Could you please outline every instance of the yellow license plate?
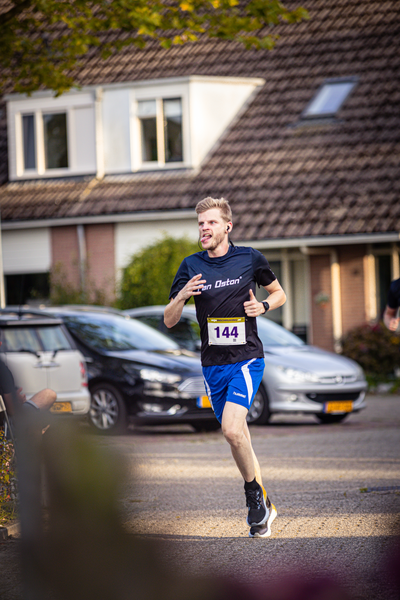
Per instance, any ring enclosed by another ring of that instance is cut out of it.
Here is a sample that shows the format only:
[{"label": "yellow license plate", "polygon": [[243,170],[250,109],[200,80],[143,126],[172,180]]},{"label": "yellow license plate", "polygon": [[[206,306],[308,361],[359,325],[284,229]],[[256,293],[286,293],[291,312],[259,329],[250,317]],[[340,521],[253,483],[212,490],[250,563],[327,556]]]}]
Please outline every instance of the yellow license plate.
[{"label": "yellow license plate", "polygon": [[51,408],[50,411],[53,413],[68,413],[72,412],[72,407],[71,402],[55,402]]},{"label": "yellow license plate", "polygon": [[204,395],[197,398],[196,405],[200,408],[211,408],[211,404],[209,400],[208,396]]},{"label": "yellow license plate", "polygon": [[326,413],[343,413],[352,412],[353,408],[353,402],[351,401],[331,401],[326,403],[325,402],[324,411]]}]

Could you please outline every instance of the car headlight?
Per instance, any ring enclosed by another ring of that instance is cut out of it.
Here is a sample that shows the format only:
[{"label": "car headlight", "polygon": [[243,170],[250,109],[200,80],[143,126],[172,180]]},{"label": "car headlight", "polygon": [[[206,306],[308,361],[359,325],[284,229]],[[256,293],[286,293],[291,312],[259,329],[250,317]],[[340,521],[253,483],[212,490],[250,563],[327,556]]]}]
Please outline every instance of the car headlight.
[{"label": "car headlight", "polygon": [[291,368],[280,366],[278,366],[278,370],[280,371],[282,376],[291,381],[300,383],[311,382],[315,383],[319,382],[319,378],[316,374],[309,372]]},{"label": "car headlight", "polygon": [[154,369],[150,369],[146,368],[140,370],[140,375],[143,380],[162,383],[173,384],[182,380],[181,376],[174,373],[161,371]]}]

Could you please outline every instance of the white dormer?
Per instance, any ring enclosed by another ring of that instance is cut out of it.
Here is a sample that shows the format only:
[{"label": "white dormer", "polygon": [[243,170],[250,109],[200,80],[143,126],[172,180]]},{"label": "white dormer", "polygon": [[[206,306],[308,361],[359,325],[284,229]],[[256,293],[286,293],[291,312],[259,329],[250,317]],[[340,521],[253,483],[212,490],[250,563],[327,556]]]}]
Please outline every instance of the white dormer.
[{"label": "white dormer", "polygon": [[11,180],[94,174],[101,175],[176,168],[197,168],[230,124],[251,99],[255,90],[265,82],[261,79],[191,76],[187,77],[105,85],[74,90],[56,98],[49,92],[36,92],[30,97],[15,94],[8,96],[9,167]]}]

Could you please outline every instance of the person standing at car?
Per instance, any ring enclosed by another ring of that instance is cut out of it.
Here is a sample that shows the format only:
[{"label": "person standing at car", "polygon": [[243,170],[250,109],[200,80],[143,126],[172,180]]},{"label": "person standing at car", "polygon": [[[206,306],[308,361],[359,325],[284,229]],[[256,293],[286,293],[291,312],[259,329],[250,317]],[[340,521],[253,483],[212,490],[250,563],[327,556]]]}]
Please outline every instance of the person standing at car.
[{"label": "person standing at car", "polygon": [[[7,413],[11,424],[13,424],[13,419],[16,413],[22,408],[25,410],[36,409],[34,410],[46,411],[53,405],[57,397],[56,391],[46,388],[36,393],[28,400],[23,392],[22,388],[17,388],[15,384],[13,375],[11,371],[0,357],[0,395],[2,396]],[[0,346],[3,344],[0,340]]]},{"label": "person standing at car", "polygon": [[[229,443],[234,460],[244,480],[246,503],[248,508],[247,523],[250,527],[249,537],[268,537],[271,533],[271,525],[277,513],[262,484],[260,467],[252,445],[246,417],[262,378],[264,369],[264,356],[262,344],[257,334],[256,317],[270,310],[280,307],[286,300],[285,294],[264,256],[260,252],[249,247],[237,247],[229,243],[229,234],[233,229],[231,208],[225,199],[215,199],[208,197],[196,205],[200,241],[204,250],[185,258],[181,264],[175,277],[170,292],[170,302],[165,309],[164,322],[168,328],[173,327],[180,319],[184,305],[194,295],[202,342],[201,359],[206,391],[225,438]],[[269,294],[268,301],[260,302],[255,299],[256,284],[264,287]]]},{"label": "person standing at car", "polygon": [[398,315],[398,310],[400,306],[400,278],[391,283],[389,291],[387,300],[387,304],[384,312],[383,319],[386,326],[390,331],[396,331],[399,325],[400,319],[397,315]]}]

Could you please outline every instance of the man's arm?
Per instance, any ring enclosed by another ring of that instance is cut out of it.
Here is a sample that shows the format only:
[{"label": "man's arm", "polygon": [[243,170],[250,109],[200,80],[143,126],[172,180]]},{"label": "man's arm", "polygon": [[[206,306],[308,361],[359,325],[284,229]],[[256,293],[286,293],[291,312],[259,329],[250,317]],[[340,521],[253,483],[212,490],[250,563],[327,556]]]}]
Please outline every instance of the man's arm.
[{"label": "man's arm", "polygon": [[[271,284],[262,287],[269,293],[267,300],[269,307],[269,311],[278,308],[284,304],[286,300],[286,295],[278,281],[279,280],[274,280]],[[251,289],[250,291],[250,300],[245,302],[244,305],[245,311],[247,316],[255,317],[265,313],[264,305],[256,299]]]},{"label": "man's arm", "polygon": [[397,313],[398,309],[394,308],[390,308],[389,306],[386,306],[383,316],[383,320],[385,325],[391,331],[396,331],[399,324],[400,318],[396,318]]},{"label": "man's arm", "polygon": [[170,302],[166,307],[164,313],[164,322],[167,327],[170,328],[177,324],[182,314],[182,311],[186,301],[192,296],[201,294],[201,289],[206,282],[206,280],[201,280],[202,275],[198,274],[188,281],[187,283]]}]

